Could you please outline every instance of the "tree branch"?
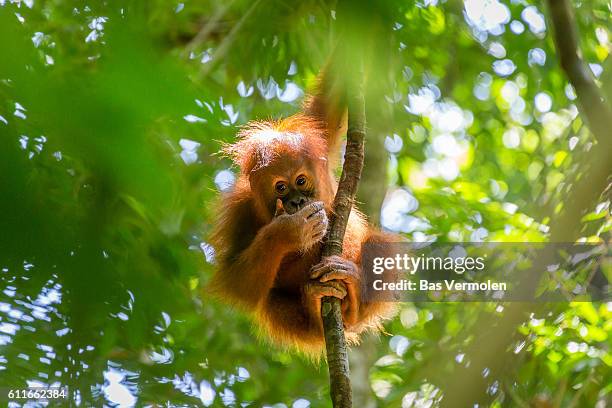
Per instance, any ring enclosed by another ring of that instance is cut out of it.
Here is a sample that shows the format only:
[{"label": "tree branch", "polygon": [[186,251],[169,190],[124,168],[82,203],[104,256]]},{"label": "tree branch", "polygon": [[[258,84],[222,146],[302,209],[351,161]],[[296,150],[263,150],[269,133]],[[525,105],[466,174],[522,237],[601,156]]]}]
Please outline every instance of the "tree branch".
[{"label": "tree branch", "polygon": [[[357,83],[351,85],[348,100],[348,126],[345,158],[338,188],[334,201],[332,214],[330,218],[330,227],[322,253],[324,257],[342,254],[343,239],[363,167],[364,155],[365,120],[365,105],[362,80],[363,76],[363,70],[360,63]],[[348,359],[340,302],[338,298],[324,298],[322,304],[322,315],[330,379],[330,390],[332,401],[334,407],[352,407],[352,399]]]},{"label": "tree branch", "polygon": [[612,109],[604,97],[596,83],[589,68],[582,59],[578,43],[577,28],[572,10],[568,0],[547,0],[553,28],[555,45],[559,56],[561,66],[577,94],[581,112],[595,138],[607,149],[612,145],[611,137],[612,121]]}]

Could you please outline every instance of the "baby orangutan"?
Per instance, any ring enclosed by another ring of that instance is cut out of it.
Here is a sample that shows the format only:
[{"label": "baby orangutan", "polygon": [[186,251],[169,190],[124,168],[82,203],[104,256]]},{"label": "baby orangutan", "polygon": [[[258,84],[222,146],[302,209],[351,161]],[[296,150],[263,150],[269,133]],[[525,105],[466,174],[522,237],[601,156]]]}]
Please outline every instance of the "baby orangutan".
[{"label": "baby orangutan", "polygon": [[212,290],[218,297],[254,314],[257,325],[266,336],[281,345],[296,348],[308,354],[319,354],[325,348],[320,310],[322,297],[331,296],[341,299],[346,338],[354,344],[358,339],[358,334],[368,328],[379,329],[381,321],[393,314],[392,303],[365,301],[362,297],[363,286],[368,284],[360,266],[362,243],[394,241],[394,237],[380,233],[369,227],[362,214],[353,208],[346,230],[342,255],[321,259],[322,240],[325,236],[337,186],[334,174],[341,136],[346,132],[346,107],[324,93],[329,89],[322,80],[319,93],[308,99],[303,112],[281,120],[249,123],[240,133],[238,141],[224,149],[241,169],[233,190],[223,195],[212,239],[216,252],[217,268],[211,283]]}]

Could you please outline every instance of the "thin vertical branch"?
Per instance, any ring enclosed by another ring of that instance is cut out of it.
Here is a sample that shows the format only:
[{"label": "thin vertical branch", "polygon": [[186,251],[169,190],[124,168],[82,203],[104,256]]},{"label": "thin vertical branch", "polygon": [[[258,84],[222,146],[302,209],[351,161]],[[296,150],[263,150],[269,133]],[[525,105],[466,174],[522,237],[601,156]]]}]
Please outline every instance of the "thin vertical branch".
[{"label": "thin vertical branch", "polygon": [[[338,188],[333,205],[333,211],[330,221],[330,227],[322,254],[324,257],[342,254],[343,240],[347,224],[355,197],[363,166],[364,156],[365,121],[365,105],[363,89],[363,65],[359,63],[358,70],[357,83],[351,85],[348,91],[348,121],[347,142],[345,152],[345,158]],[[345,408],[352,406],[352,394],[349,373],[348,355],[344,333],[340,301],[336,298],[324,298],[322,304],[322,315],[330,379],[330,390],[333,406]]]}]

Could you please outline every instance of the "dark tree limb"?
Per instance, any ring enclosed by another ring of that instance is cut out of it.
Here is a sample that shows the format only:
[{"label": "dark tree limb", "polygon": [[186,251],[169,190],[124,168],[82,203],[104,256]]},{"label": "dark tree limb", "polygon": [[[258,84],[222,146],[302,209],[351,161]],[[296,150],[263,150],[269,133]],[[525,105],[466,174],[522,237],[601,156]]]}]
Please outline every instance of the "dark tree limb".
[{"label": "dark tree limb", "polygon": [[580,111],[594,136],[604,148],[609,149],[612,144],[612,109],[597,85],[589,68],[581,57],[577,31],[574,16],[569,0],[547,0],[554,33],[554,40],[561,66],[576,91],[580,107]]},{"label": "dark tree limb", "polygon": [[[330,218],[330,226],[322,253],[323,257],[342,254],[343,242],[344,235],[355,197],[363,166],[364,156],[365,121],[365,105],[363,89],[362,75],[358,75],[358,83],[352,84],[348,96],[348,121],[347,142],[345,152],[345,158],[337,192],[334,201],[332,214]],[[349,372],[348,355],[344,333],[340,301],[336,298],[324,298],[322,304],[322,315],[330,379],[330,391],[333,407],[352,407],[352,396]],[[358,72],[363,73],[360,66]]]}]

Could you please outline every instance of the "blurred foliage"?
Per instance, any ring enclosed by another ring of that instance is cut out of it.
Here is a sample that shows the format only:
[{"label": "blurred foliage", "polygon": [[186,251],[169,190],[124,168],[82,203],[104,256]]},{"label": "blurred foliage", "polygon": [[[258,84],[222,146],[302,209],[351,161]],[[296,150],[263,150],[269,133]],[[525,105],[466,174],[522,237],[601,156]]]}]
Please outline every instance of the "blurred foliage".
[{"label": "blurred foliage", "polygon": [[[207,405],[328,406],[326,366],[268,346],[256,338],[246,318],[209,298],[204,288],[212,268],[210,250],[205,241],[219,193],[233,179],[229,162],[217,155],[221,142],[233,140],[238,126],[252,119],[284,116],[297,110],[302,96],[333,48],[337,18],[334,6],[322,2],[243,1],[169,2],[158,0],[128,2],[0,0],[0,330],[0,385],[18,387],[33,384],[68,384],[80,405]],[[598,147],[576,110],[574,92],[558,65],[545,9],[534,1],[426,1],[410,2],[376,1],[368,15],[359,16],[363,29],[353,32],[353,42],[368,58],[370,134],[384,134],[389,179],[381,215],[382,226],[415,240],[532,242],[548,240],[549,225],[562,206],[591,150]],[[605,406],[612,391],[612,303],[534,304],[532,313],[516,331],[511,363],[501,378],[490,378],[486,403],[500,406]],[[504,316],[504,305],[491,304],[405,304],[376,345],[378,360],[370,370],[370,385],[380,406],[437,406],[458,368],[476,357],[464,354],[469,344],[494,327],[478,327],[479,316]],[[609,1],[595,0],[575,3],[583,54],[606,94],[611,96]],[[612,224],[608,199],[585,209],[582,241],[607,241]]]}]

